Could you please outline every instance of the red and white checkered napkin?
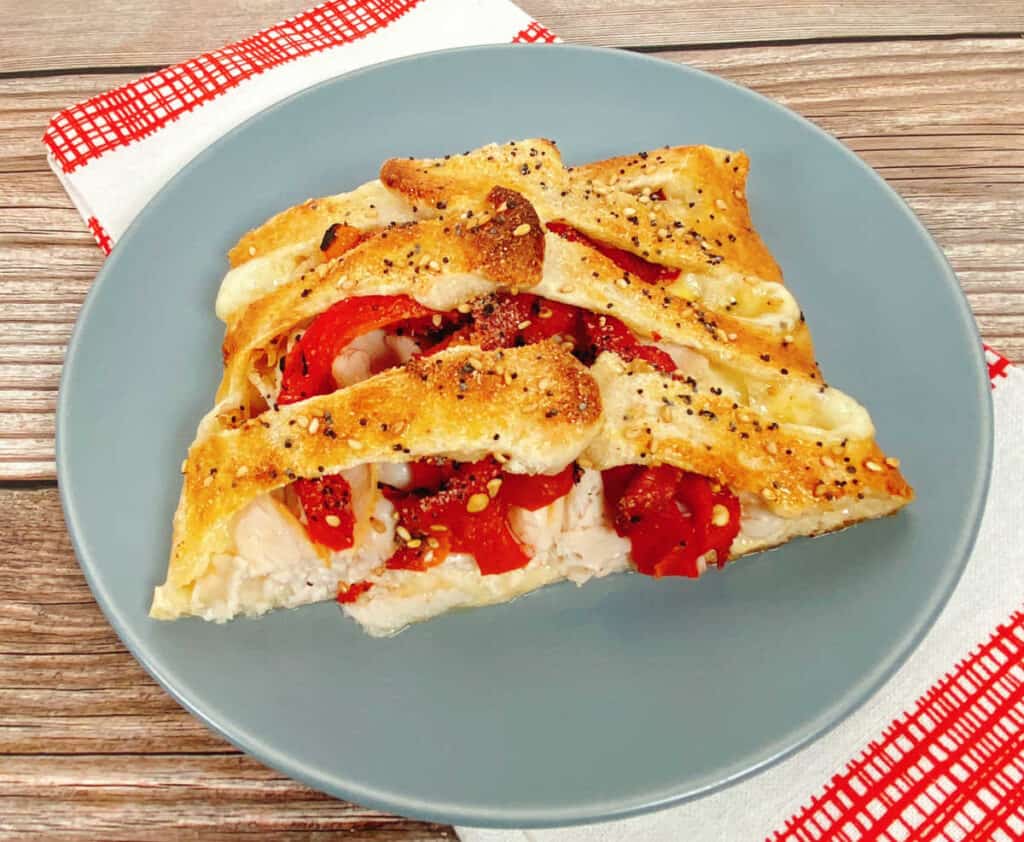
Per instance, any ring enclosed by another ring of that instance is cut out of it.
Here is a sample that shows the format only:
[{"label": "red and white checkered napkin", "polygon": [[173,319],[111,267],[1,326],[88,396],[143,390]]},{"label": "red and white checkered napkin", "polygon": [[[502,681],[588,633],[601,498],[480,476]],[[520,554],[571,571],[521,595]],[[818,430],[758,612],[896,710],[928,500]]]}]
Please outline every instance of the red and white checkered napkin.
[{"label": "red and white checkered napkin", "polygon": [[482,44],[554,42],[555,36],[508,0],[331,0],[240,41],[157,72],[73,106],[53,116],[43,138],[51,166],[106,253],[152,196],[193,157],[236,125],[287,96],[329,78],[370,64],[432,50]]},{"label": "red and white checkered napkin", "polygon": [[[996,455],[989,505],[971,562],[956,592],[924,642],[898,673],[864,706],[829,734],[764,774],[679,808],[606,825],[545,831],[459,830],[464,842],[574,842],[578,840],[682,841],[721,840],[996,839],[1024,839],[1024,508],[1019,491],[1024,462],[1024,375],[992,351],[986,351],[994,390]],[[144,205],[190,158],[243,120],[286,96],[322,80],[371,63],[433,49],[487,43],[554,41],[554,35],[506,0],[332,0],[237,43],[148,76],[63,111],[53,118],[44,137],[51,165],[106,252]]]}]

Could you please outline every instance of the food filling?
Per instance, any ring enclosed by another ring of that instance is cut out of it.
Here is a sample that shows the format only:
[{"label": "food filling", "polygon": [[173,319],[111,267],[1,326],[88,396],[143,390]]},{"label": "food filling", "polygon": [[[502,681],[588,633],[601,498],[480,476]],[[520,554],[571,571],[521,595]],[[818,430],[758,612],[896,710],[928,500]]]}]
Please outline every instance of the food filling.
[{"label": "food filling", "polygon": [[[568,344],[583,363],[590,365],[603,351],[613,351],[626,361],[642,359],[666,374],[678,370],[673,355],[654,345],[643,344],[620,320],[529,294],[498,294],[476,302],[467,312],[434,312],[406,296],[366,296],[342,300],[314,319],[283,359],[278,405],[290,404],[349,385],[415,355],[429,355],[455,345],[472,344],[487,350],[522,346],[555,337]],[[452,553],[470,554],[483,575],[501,574],[527,566],[535,552],[514,529],[517,511],[537,512],[568,494],[582,472],[574,463],[552,477],[507,474],[493,457],[470,464],[435,458],[407,465],[408,471],[379,476],[379,491],[395,510],[396,549],[385,562],[386,569],[423,571],[440,564]],[[736,497],[707,478],[667,466],[650,467],[631,465],[607,470],[602,475],[606,518],[617,534],[630,542],[633,564],[639,572],[654,576],[698,576],[709,562],[724,565],[739,527],[740,507]],[[353,547],[356,522],[350,484],[341,474],[295,481],[291,487],[300,510],[299,517],[312,541],[335,552]],[[339,590],[339,602],[353,603],[372,586],[360,581]]]}]

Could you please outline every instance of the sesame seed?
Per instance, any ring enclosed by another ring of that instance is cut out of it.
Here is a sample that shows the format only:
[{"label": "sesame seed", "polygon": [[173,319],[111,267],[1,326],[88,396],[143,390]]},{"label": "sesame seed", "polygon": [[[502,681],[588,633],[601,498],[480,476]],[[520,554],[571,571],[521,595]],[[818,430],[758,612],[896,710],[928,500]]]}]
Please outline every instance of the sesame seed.
[{"label": "sesame seed", "polygon": [[325,521],[329,527],[338,527],[341,525],[341,521],[339,517],[332,514],[330,514],[325,517]]},{"label": "sesame seed", "polygon": [[625,217],[633,217],[637,215],[637,210],[632,207],[628,207],[623,210]]},{"label": "sesame seed", "polygon": [[616,285],[621,288],[626,288],[629,286],[629,282],[623,277],[616,280]]},{"label": "sesame seed", "polygon": [[653,211],[649,212],[648,217],[649,221],[653,223],[657,221],[657,214]]},{"label": "sesame seed", "polygon": [[544,319],[550,318],[553,314],[551,309],[546,307],[542,307],[539,312],[538,315],[539,318]]},{"label": "sesame seed", "polygon": [[672,414],[671,409],[667,406],[662,406],[659,413],[660,420],[667,423],[672,421]]},{"label": "sesame seed", "polygon": [[778,453],[778,447],[776,442],[770,440],[765,443],[764,447],[766,451],[770,454],[774,455]]},{"label": "sesame seed", "polygon": [[440,270],[440,264],[435,260],[430,260],[428,264],[428,268],[432,271],[436,272]]},{"label": "sesame seed", "polygon": [[899,458],[895,457],[887,457],[885,460],[886,465],[893,468],[897,468],[901,465]]},{"label": "sesame seed", "polygon": [[653,191],[652,190],[649,186],[646,186],[642,188],[642,194],[649,197]]},{"label": "sesame seed", "polygon": [[882,466],[876,462],[872,460],[866,460],[864,463],[864,467],[868,470],[874,472],[882,472],[883,470]]},{"label": "sesame seed", "polygon": [[347,441],[347,445],[352,449],[357,450],[361,449],[363,446],[361,442],[353,438],[349,438]]},{"label": "sesame seed", "polygon": [[209,487],[213,482],[213,477],[211,476],[207,476],[204,480],[203,484],[205,488],[206,487]]},{"label": "sesame seed", "polygon": [[180,468],[180,473],[185,474],[187,470],[187,466],[188,462],[187,458],[182,461]]},{"label": "sesame seed", "polygon": [[570,285],[564,285],[559,288],[558,292],[562,294],[569,294],[574,292],[574,288]]},{"label": "sesame seed", "polygon": [[701,240],[700,243],[700,247],[704,250],[708,250],[711,248],[710,243],[709,243],[705,240]]},{"label": "sesame seed", "polygon": [[733,195],[738,199],[742,200],[743,196],[742,192],[737,189],[733,191]]},{"label": "sesame seed", "polygon": [[727,203],[719,197],[715,202],[716,207],[722,210],[727,209]]},{"label": "sesame seed", "polygon": [[723,505],[719,504],[715,504],[712,510],[711,521],[714,526],[718,527],[722,527],[728,524],[731,518],[729,510]]},{"label": "sesame seed", "polygon": [[386,530],[386,525],[376,517],[370,517],[370,524],[374,531],[379,534],[383,534]]},{"label": "sesame seed", "polygon": [[437,539],[433,537],[429,537],[427,540],[428,548],[435,549],[439,547],[441,543]]},{"label": "sesame seed", "polygon": [[822,465],[827,468],[834,468],[835,464],[834,460],[828,456],[823,456],[819,459]]},{"label": "sesame seed", "polygon": [[738,338],[738,334],[734,332],[730,332],[726,335],[729,341],[734,341]]},{"label": "sesame seed", "polygon": [[658,239],[664,239],[668,237],[669,233],[666,228],[659,228],[657,232]]},{"label": "sesame seed", "polygon": [[529,233],[531,229],[531,225],[527,223],[523,223],[516,227],[513,232],[513,236],[518,237],[524,236]]},{"label": "sesame seed", "polygon": [[494,478],[488,482],[486,486],[488,495],[492,498],[496,497],[501,487],[503,481],[499,478]]},{"label": "sesame seed", "polygon": [[412,549],[416,549],[422,545],[422,539],[413,539],[407,542],[407,546]]},{"label": "sesame seed", "polygon": [[298,424],[304,427],[308,425],[309,421],[307,417],[303,415],[298,415],[295,420]]},{"label": "sesame seed", "polygon": [[397,526],[396,532],[401,539],[407,542],[411,539],[411,534],[407,528],[403,526]]},{"label": "sesame seed", "polygon": [[639,202],[646,204],[650,204],[651,200],[649,195],[642,195],[637,197]]},{"label": "sesame seed", "polygon": [[235,476],[240,478],[245,476],[248,474],[249,470],[248,466],[242,466],[238,467],[235,473]]},{"label": "sesame seed", "polygon": [[477,513],[486,509],[489,504],[490,499],[486,493],[474,493],[469,499],[466,506],[467,513]]},{"label": "sesame seed", "polygon": [[813,492],[815,497],[822,497],[827,493],[828,489],[827,485],[824,483],[819,483],[815,488]]},{"label": "sesame seed", "polygon": [[320,424],[319,419],[315,418],[309,423],[308,431],[310,434],[314,434],[318,431]]},{"label": "sesame seed", "polygon": [[509,457],[501,452],[493,454],[496,461],[500,464],[504,464],[509,461]]},{"label": "sesame seed", "polygon": [[477,371],[481,370],[482,366],[482,362],[478,359],[470,357],[467,361],[467,365],[473,369]]},{"label": "sesame seed", "polygon": [[433,524],[428,528],[432,531],[437,532],[447,532],[449,528],[445,525],[441,524]]},{"label": "sesame seed", "polygon": [[459,313],[463,314],[467,314],[471,312],[471,308],[469,304],[462,303],[456,308]]},{"label": "sesame seed", "polygon": [[253,246],[248,247],[248,252],[250,256],[255,256],[257,252],[256,248]]},{"label": "sesame seed", "polygon": [[776,500],[776,495],[774,491],[770,488],[765,487],[761,492],[761,495],[763,499],[769,502]]},{"label": "sesame seed", "polygon": [[424,562],[428,563],[433,560],[435,555],[433,550],[428,550],[423,557]]},{"label": "sesame seed", "polygon": [[528,320],[522,320],[517,326],[517,330],[524,330],[530,327],[532,321]]},{"label": "sesame seed", "polygon": [[443,323],[443,317],[439,314],[435,314],[432,318],[432,324],[436,327],[440,327]]},{"label": "sesame seed", "polygon": [[505,371],[503,379],[506,385],[512,385],[513,379],[511,373],[507,371]]}]

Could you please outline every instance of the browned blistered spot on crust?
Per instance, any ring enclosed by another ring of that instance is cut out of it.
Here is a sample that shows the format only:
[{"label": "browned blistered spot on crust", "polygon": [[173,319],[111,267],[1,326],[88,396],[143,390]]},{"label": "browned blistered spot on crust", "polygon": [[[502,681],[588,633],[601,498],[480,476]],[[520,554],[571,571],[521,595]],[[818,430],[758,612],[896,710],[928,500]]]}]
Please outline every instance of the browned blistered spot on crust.
[{"label": "browned blistered spot on crust", "polygon": [[[505,286],[532,287],[540,280],[543,265],[545,237],[539,218],[533,206],[519,194],[502,187],[494,187],[487,196],[488,203],[495,209],[505,208],[493,215],[487,223],[471,230],[468,235],[475,259],[484,275]],[[525,234],[516,234],[523,226],[529,226]]]},{"label": "browned blistered spot on crust", "polygon": [[[374,461],[409,461],[435,454],[479,458],[495,451],[510,455],[539,471],[556,469],[572,461],[596,432],[601,416],[601,399],[597,385],[586,369],[556,343],[546,342],[520,348],[488,352],[462,346],[392,369],[346,389],[267,412],[236,429],[213,433],[195,443],[189,452],[182,499],[175,520],[174,545],[169,579],[185,586],[204,570],[212,553],[230,551],[227,527],[230,518],[257,495],[283,486],[300,477],[316,477]],[[309,433],[308,422],[316,419],[315,433]],[[291,422],[302,416],[307,425]]]}]

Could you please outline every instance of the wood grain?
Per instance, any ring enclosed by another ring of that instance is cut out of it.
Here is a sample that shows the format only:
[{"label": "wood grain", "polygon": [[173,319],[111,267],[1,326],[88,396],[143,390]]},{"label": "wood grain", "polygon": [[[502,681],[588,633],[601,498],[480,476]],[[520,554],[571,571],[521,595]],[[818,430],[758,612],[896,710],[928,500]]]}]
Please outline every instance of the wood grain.
[{"label": "wood grain", "polygon": [[[841,3],[806,0],[753,4],[748,0],[615,0],[521,0],[521,7],[568,41],[609,46],[649,47],[670,45],[751,44],[793,40],[956,36],[986,34],[1018,35],[1024,28],[1024,6],[1017,0],[936,0],[926,3],[855,0]],[[235,40],[310,6],[302,0],[250,0],[244,4],[202,2],[197,0],[166,5],[137,0],[76,1],[59,4],[9,3],[0,32],[0,72],[31,72],[87,68],[161,65],[176,62]]]},{"label": "wood grain", "polygon": [[[665,52],[664,57],[710,70],[775,98],[832,131],[876,168],[906,199],[937,238],[958,273],[986,339],[1013,359],[1024,359],[1024,205],[1024,42],[1020,39],[773,46]],[[62,105],[131,78],[123,73],[0,81],[0,122],[10,119],[15,128],[0,153],[0,479],[53,478],[52,416],[63,353],[81,301],[103,259],[59,183],[47,170],[38,139],[48,115]]]},{"label": "wood grain", "polygon": [[247,758],[204,727],[152,681],[121,644],[93,600],[66,536],[56,488],[0,491],[0,681],[0,839],[22,838],[42,830],[69,839],[167,839],[169,833],[221,840],[257,830],[291,840],[336,831],[380,840],[437,840],[454,838],[449,828],[396,818],[323,796]]}]

